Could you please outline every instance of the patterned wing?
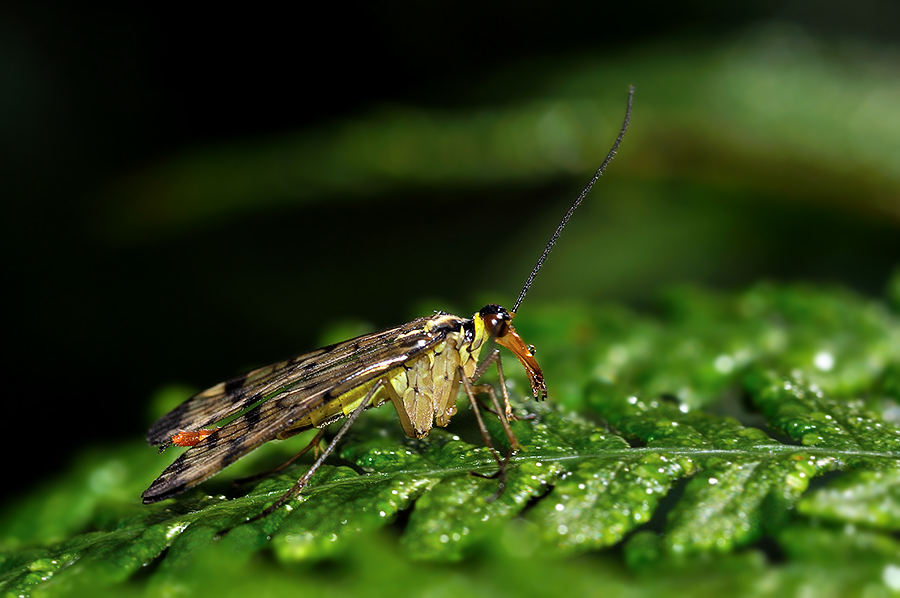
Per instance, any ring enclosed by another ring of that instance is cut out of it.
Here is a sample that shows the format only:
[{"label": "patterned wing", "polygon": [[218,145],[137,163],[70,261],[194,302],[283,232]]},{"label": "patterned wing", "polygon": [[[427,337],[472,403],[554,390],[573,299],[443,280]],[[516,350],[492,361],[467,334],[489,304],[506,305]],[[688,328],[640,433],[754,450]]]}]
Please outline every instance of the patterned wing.
[{"label": "patterned wing", "polygon": [[448,332],[446,328],[427,330],[425,325],[430,318],[421,318],[403,326],[364,336],[319,350],[296,359],[257,370],[233,380],[245,379],[246,385],[239,385],[230,381],[216,386],[190,399],[158,422],[151,431],[153,438],[170,439],[164,435],[186,422],[192,422],[189,427],[205,426],[240,410],[236,405],[247,407],[260,400],[264,401],[210,435],[176,459],[142,495],[144,503],[156,502],[173,496],[202,482],[264,443],[273,439],[293,422],[347,392],[376,379],[440,343]]},{"label": "patterned wing", "polygon": [[406,329],[419,322],[418,320],[404,326],[388,329],[339,343],[281,362],[241,374],[195,395],[159,419],[147,433],[147,440],[150,445],[168,446],[173,436],[180,432],[203,429],[243,411],[264,399],[287,391],[312,379],[325,377],[331,372],[337,375],[356,361],[408,331]]}]

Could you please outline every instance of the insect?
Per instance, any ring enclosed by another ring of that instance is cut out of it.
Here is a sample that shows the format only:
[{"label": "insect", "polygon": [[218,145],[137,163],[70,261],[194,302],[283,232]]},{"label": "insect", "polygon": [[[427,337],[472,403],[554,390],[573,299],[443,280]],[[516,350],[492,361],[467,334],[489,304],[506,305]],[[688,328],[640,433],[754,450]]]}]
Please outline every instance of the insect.
[{"label": "insect", "polygon": [[[263,518],[300,493],[363,410],[391,402],[407,437],[425,437],[434,425],[445,427],[456,412],[456,399],[461,387],[473,408],[483,439],[498,464],[501,492],[506,462],[493,447],[474,395],[487,393],[513,450],[519,447],[508,421],[513,417],[497,344],[515,354],[529,378],[533,396],[540,400],[546,398],[546,385],[532,347],[527,346],[512,326],[512,320],[559,235],[614,156],[629,125],[634,89],[630,87],[625,116],[620,132],[603,163],[566,213],[529,275],[511,311],[490,303],[468,319],[442,312],[398,326],[325,347],[276,364],[239,375],[199,393],[159,419],[148,432],[147,441],[161,450],[172,445],[192,447],[168,466],[141,496],[146,504],[170,498],[205,481],[262,444],[275,439],[283,439],[317,427],[321,433],[307,449],[320,441],[322,428],[346,416],[343,426],[302,477],[282,497],[253,519]],[[502,406],[491,384],[476,384],[491,366],[497,367]],[[209,429],[213,424],[238,416],[218,429]]]}]

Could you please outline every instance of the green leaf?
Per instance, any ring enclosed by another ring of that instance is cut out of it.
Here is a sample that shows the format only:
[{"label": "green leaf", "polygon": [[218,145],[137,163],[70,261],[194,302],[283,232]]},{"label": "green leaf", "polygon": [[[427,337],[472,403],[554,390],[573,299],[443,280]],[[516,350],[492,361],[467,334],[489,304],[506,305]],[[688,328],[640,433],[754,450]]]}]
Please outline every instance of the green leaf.
[{"label": "green leaf", "polygon": [[[226,480],[289,455],[297,446],[287,442],[267,445],[212,482],[176,498],[146,507],[137,503],[140,492],[168,461],[136,443],[87,454],[68,474],[15,503],[3,516],[0,586],[8,594],[57,595],[84,588],[135,589],[139,580],[152,591],[181,593],[174,588],[204,588],[210,571],[288,570],[308,562],[357,567],[373,578],[386,574],[366,558],[419,580],[428,577],[408,562],[446,563],[481,555],[518,569],[538,556],[557,565],[565,555],[606,554],[608,547],[623,546],[623,559],[635,574],[652,569],[673,583],[690,577],[701,557],[717,565],[707,582],[711,592],[747,582],[796,589],[820,574],[822,587],[895,583],[900,465],[900,430],[892,418],[897,396],[886,397],[900,363],[900,321],[884,307],[842,291],[763,285],[730,297],[685,288],[667,295],[664,319],[657,320],[612,307],[530,307],[530,318],[516,322],[522,337],[539,342],[553,403],[521,402],[513,429],[524,448],[509,459],[504,490],[496,497],[499,481],[470,474],[494,474],[498,467],[475,433],[471,442],[453,433],[473,430],[465,408],[447,431],[438,429],[422,440],[404,439],[388,407],[365,414],[341,447],[341,459],[323,467],[298,499],[263,520],[245,523],[289,488],[307,465],[300,464],[237,491]],[[770,570],[755,545],[764,539],[788,557],[786,567]],[[512,389],[528,388],[522,371],[506,366]],[[487,420],[502,451],[504,436],[494,417]],[[574,564],[574,580],[588,579],[594,574]],[[391,554],[362,556],[360,545]],[[277,576],[264,587],[277,588],[284,578]],[[843,562],[866,563],[850,572]],[[260,553],[271,555],[264,566],[257,560]],[[237,526],[220,540],[216,532]]]},{"label": "green leaf", "polygon": [[803,497],[798,506],[798,511],[807,516],[838,523],[849,523],[863,527],[895,531],[900,530],[900,469],[853,472]]}]

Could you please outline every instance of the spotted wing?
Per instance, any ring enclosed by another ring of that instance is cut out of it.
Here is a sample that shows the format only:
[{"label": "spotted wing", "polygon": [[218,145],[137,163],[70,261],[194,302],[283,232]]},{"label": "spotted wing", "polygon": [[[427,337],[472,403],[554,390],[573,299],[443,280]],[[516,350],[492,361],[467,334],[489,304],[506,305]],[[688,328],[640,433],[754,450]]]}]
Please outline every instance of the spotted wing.
[{"label": "spotted wing", "polygon": [[165,444],[178,431],[206,427],[252,406],[248,411],[216,431],[176,459],[142,495],[144,503],[152,503],[175,495],[202,482],[264,443],[273,439],[293,422],[347,392],[379,377],[439,344],[450,329],[445,327],[427,330],[428,318],[421,318],[402,326],[363,336],[312,352],[294,359],[253,371],[199,393],[159,420],[147,434],[150,444]]},{"label": "spotted wing", "polygon": [[408,338],[412,342],[418,342],[417,332],[421,333],[426,342],[430,340],[424,329],[426,323],[432,318],[420,318],[404,325],[365,335],[346,341],[325,347],[298,357],[244,373],[199,393],[159,419],[148,432],[147,440],[150,445],[167,446],[174,435],[180,432],[203,429],[243,411],[264,399],[289,391],[295,386],[317,379],[330,379],[344,375],[365,362],[371,362],[374,354],[379,354],[388,349],[400,338]]}]

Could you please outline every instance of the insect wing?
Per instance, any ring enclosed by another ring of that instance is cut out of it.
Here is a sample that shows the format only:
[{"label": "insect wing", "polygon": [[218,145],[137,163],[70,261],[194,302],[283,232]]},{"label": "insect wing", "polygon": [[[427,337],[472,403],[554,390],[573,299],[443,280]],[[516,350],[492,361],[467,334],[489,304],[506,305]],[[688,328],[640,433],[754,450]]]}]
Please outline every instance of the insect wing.
[{"label": "insect wing", "polygon": [[305,374],[302,364],[313,362],[324,353],[322,349],[288,360],[245,373],[218,384],[192,397],[156,421],[146,435],[148,444],[168,446],[174,436],[183,432],[202,429],[238,413],[273,392],[302,380]]},{"label": "insect wing", "polygon": [[421,327],[420,319],[403,326],[365,335],[311,352],[300,356],[239,375],[199,393],[162,417],[148,431],[147,440],[150,445],[168,445],[175,435],[182,432],[203,429],[243,411],[263,399],[288,391],[295,386],[321,377],[336,376],[353,369],[355,363],[395,340],[398,335],[407,334],[416,326]]},{"label": "insect wing", "polygon": [[[146,504],[168,498],[202,482],[264,443],[273,439],[283,430],[321,406],[349,391],[374,380],[439,344],[446,337],[447,329],[425,329],[429,318],[421,318],[403,326],[360,337],[237,377],[201,393],[190,399],[157,422],[148,437],[168,439],[164,431],[206,426],[234,414],[260,400],[266,400],[211,434],[172,463],[142,495]],[[233,382],[246,377],[249,389]]]}]

